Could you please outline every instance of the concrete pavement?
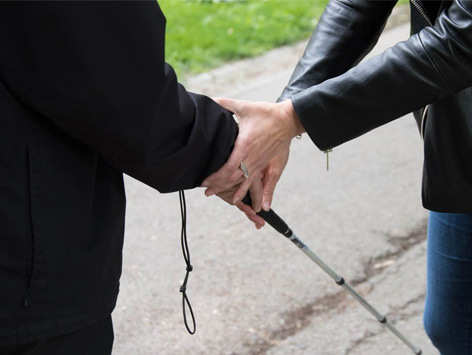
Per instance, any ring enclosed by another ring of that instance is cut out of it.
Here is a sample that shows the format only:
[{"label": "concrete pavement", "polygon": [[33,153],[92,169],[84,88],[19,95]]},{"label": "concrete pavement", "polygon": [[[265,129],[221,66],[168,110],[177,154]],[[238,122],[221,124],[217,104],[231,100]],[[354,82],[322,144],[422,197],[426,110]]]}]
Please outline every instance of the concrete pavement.
[{"label": "concrete pavement", "polygon": [[[180,212],[177,194],[163,195],[130,178],[126,178],[128,209],[121,296],[113,316],[116,334],[114,351],[117,355],[191,354],[387,354],[409,354],[408,349],[379,324],[300,251],[269,227],[258,231],[235,209],[214,198],[205,198],[202,189],[187,192],[188,230],[194,272],[190,276],[188,294],[197,318],[197,333],[193,336],[188,335],[182,322],[180,284],[185,274],[185,267],[180,248]],[[290,162],[279,184],[273,207],[314,251],[360,290],[380,311],[386,313],[398,327],[422,347],[425,354],[437,354],[424,333],[421,320],[425,290],[425,230],[427,214],[421,206],[420,194],[422,159],[422,143],[412,116],[407,116],[337,148],[330,155],[330,172],[325,171],[326,159],[305,134],[302,140],[293,142]],[[304,43],[272,51],[258,58],[237,62],[187,80],[188,89],[213,95],[256,100],[274,101],[283,89],[304,47]],[[385,33],[379,42],[376,53],[408,37],[409,26],[401,25]]]}]

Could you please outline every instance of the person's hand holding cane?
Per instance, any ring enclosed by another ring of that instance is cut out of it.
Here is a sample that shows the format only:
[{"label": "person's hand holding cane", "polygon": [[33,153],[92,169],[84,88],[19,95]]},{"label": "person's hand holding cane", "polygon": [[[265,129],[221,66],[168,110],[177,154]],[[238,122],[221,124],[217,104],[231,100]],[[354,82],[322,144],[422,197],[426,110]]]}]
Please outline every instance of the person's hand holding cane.
[{"label": "person's hand holding cane", "polygon": [[[225,165],[218,171],[206,179],[202,185],[208,189],[204,193],[209,196],[233,189],[235,185],[240,184],[236,191],[229,202],[238,205],[244,197],[251,186],[265,169],[270,173],[264,181],[264,202],[270,204],[263,209],[270,209],[270,205],[273,191],[283,168],[285,166],[291,139],[303,132],[304,129],[297,117],[290,100],[279,103],[273,103],[261,102],[257,103],[220,98],[215,100],[219,104],[235,114],[239,118],[240,132],[235,144],[234,150]],[[262,195],[253,197],[253,207],[256,212],[260,211],[262,203]],[[275,156],[279,157],[270,162]]]}]

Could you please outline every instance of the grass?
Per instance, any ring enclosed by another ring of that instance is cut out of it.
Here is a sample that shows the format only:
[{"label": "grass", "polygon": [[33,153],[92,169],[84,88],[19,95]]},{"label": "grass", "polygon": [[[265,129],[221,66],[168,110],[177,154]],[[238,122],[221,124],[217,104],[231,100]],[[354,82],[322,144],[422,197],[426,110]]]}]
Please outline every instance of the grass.
[{"label": "grass", "polygon": [[223,2],[178,0],[162,0],[158,2],[167,18],[166,47],[166,59],[177,71],[178,75],[201,72],[217,66],[225,62],[258,55],[272,48],[291,43],[309,36],[312,32],[328,0],[236,0]]}]

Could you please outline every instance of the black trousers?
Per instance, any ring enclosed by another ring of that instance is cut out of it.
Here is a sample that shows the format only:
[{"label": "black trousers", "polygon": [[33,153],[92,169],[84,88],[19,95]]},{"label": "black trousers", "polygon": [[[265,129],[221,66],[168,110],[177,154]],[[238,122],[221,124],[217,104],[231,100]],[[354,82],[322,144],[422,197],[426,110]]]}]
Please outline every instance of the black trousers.
[{"label": "black trousers", "polygon": [[114,337],[111,315],[105,319],[93,325],[75,332],[41,341],[4,347],[0,346],[0,355],[111,355]]}]

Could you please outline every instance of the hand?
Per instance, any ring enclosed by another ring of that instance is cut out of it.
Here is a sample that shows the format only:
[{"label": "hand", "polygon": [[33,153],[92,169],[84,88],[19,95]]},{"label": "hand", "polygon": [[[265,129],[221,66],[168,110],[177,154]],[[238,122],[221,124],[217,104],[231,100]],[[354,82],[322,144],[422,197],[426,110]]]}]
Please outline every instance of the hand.
[{"label": "hand", "polygon": [[[289,155],[289,148],[280,153],[271,160],[261,176],[262,180],[258,179],[248,188],[251,195],[251,200],[259,201],[262,196],[262,205],[265,211],[269,211],[271,206],[274,191],[277,184],[288,161]],[[255,208],[258,212],[262,206],[257,205],[253,208],[240,201],[236,206],[244,213],[245,213],[248,219],[254,223],[257,229],[262,228],[265,224],[264,219],[256,214]],[[238,185],[230,189],[219,193],[216,195],[218,196],[229,204],[233,204],[233,195],[239,187]]]},{"label": "hand", "polygon": [[[233,195],[232,202],[237,205],[245,195],[249,187],[274,157],[282,151],[287,151],[292,138],[305,131],[297,117],[290,100],[279,103],[256,103],[226,99],[215,99],[219,104],[236,114],[239,119],[240,132],[233,151],[227,162],[220,170],[213,174],[204,181],[202,185],[209,188],[204,193],[208,196],[230,189],[241,181],[243,173],[239,168],[242,161],[246,164],[250,175],[248,179],[242,182],[239,187]],[[253,200],[253,207],[259,202]]]},{"label": "hand", "polygon": [[[248,219],[255,223],[256,228],[258,229],[262,228],[265,224],[265,222],[263,218],[257,215],[255,209],[260,212],[261,208],[260,203],[255,205],[254,209],[242,202],[240,202],[235,205],[244,213],[245,213]],[[249,191],[251,198],[257,201],[262,201],[262,182],[261,180],[262,176],[260,176],[259,179],[256,179],[253,184],[249,187]],[[230,189],[219,193],[216,195],[229,204],[233,205],[233,197],[234,193],[239,187],[238,185]]]},{"label": "hand", "polygon": [[[265,211],[269,211],[270,210],[274,192],[277,184],[288,161],[289,155],[289,149],[288,149],[281,152],[270,161],[263,173],[262,186],[262,206]],[[241,201],[236,206],[243,212],[245,213],[248,219],[254,223],[257,229],[261,228],[266,224],[263,218],[257,215],[255,210]],[[219,196],[225,193],[227,197],[232,197],[238,186],[228,191],[223,192],[217,195]],[[251,198],[252,200],[257,199],[258,194],[253,194],[250,186]],[[259,180],[255,181],[259,183]]]}]

